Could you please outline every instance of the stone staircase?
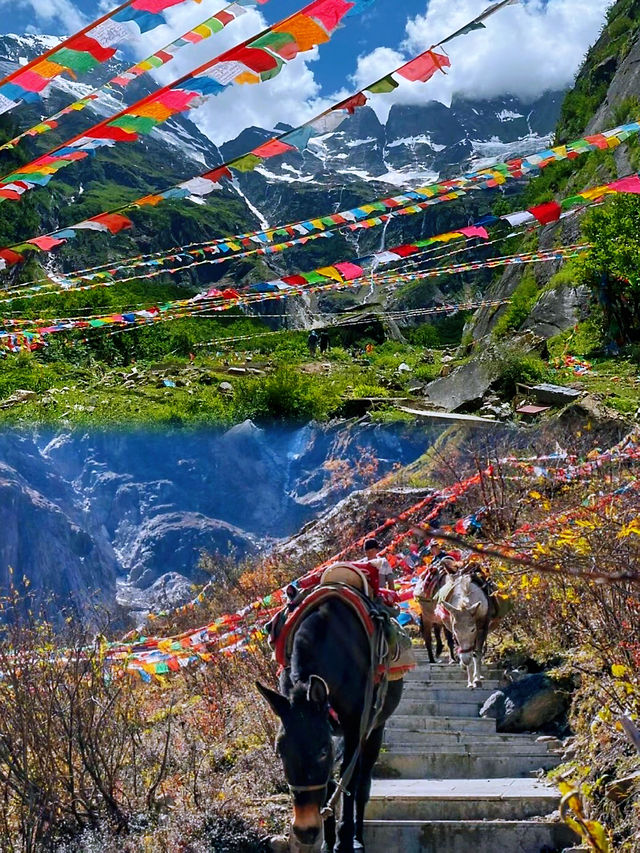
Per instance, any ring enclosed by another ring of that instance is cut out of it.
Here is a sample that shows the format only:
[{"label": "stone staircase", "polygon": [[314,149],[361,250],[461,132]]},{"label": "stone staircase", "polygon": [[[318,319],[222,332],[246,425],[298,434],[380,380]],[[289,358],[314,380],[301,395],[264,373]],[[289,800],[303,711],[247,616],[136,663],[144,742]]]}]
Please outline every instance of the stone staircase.
[{"label": "stone staircase", "polygon": [[471,692],[466,685],[466,674],[457,666],[429,664],[425,652],[418,650],[418,667],[406,677],[402,701],[396,713],[387,723],[384,748],[377,765],[367,815],[365,838],[367,853],[550,853],[571,847],[576,838],[565,825],[544,817],[559,808],[558,792],[535,778],[537,770],[555,767],[559,756],[549,751],[551,742],[537,739],[535,735],[504,735],[496,732],[495,721],[478,717],[481,705],[500,684],[501,672],[486,669],[484,686]]}]

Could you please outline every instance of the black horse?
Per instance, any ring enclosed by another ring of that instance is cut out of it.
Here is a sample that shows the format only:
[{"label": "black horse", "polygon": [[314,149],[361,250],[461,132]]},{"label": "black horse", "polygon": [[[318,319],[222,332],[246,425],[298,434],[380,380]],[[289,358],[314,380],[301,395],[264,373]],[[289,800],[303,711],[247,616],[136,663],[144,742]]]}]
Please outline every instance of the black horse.
[{"label": "black horse", "polygon": [[370,641],[360,621],[349,605],[336,596],[329,599],[302,619],[294,635],[290,667],[282,672],[279,693],[257,683],[257,687],[281,720],[276,748],[283,762],[285,776],[293,797],[293,820],[289,848],[294,851],[349,853],[364,849],[363,838],[364,811],[370,792],[372,771],[381,747],[385,722],[397,707],[402,694],[402,680],[391,681],[374,728],[362,743],[354,772],[343,793],[339,823],[327,818],[324,829],[324,846],[322,809],[335,788],[332,776],[334,763],[333,736],[335,732],[330,710],[337,716],[343,745],[340,775],[344,775],[360,745],[363,715],[367,719],[372,709],[365,706],[369,697],[372,662]]}]

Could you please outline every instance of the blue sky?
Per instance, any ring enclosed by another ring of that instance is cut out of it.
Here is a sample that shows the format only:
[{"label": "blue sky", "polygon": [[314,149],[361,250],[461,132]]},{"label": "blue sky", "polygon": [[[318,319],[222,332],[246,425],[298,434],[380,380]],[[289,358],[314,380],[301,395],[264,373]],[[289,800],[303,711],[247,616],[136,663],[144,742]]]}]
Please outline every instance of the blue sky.
[{"label": "blue sky", "polygon": [[[346,19],[346,26],[335,34],[331,42],[291,62],[277,78],[258,86],[233,87],[190,115],[217,144],[236,136],[243,128],[254,124],[271,128],[281,121],[296,125],[310,118],[337,100],[382,77],[472,19],[489,5],[492,0],[376,0],[363,15]],[[383,121],[392,103],[420,104],[434,98],[448,104],[455,93],[480,99],[510,93],[531,101],[546,90],[569,87],[589,46],[597,38],[612,0],[521,0],[520,5],[508,6],[487,21],[487,29],[468,35],[446,46],[452,63],[448,76],[438,75],[428,83],[404,83],[391,95],[376,96],[371,102]],[[0,32],[70,34],[116,5],[116,0],[0,0]],[[210,40],[182,50],[173,62],[155,74],[158,83],[168,83],[223,51],[304,6],[304,0],[269,0],[267,4],[249,12]],[[129,47],[138,59],[146,56],[228,4],[228,0],[204,0],[199,4],[189,1],[166,13],[168,23]]]},{"label": "blue sky", "polygon": [[[382,43],[380,34],[384,33],[384,43],[391,46],[399,45],[403,38],[407,19],[425,11],[426,0],[376,0],[372,7],[357,19],[351,19],[348,26],[336,34],[331,43],[323,46],[321,62],[316,65],[317,77],[325,92],[332,92],[344,85],[345,71],[350,74],[355,71],[357,54],[368,52]],[[11,14],[0,14],[0,32],[25,33],[29,28],[36,32],[63,36],[77,30],[82,21],[89,22],[118,4],[117,0],[112,3],[98,2],[94,0],[41,0],[3,0],[0,4],[0,13],[4,6],[11,9]],[[271,24],[301,8],[306,0],[271,0],[262,7],[263,17]],[[221,0],[215,4],[202,3],[199,9],[221,8],[223,4]],[[205,11],[199,18],[207,16]],[[397,12],[401,5],[402,13]]]}]

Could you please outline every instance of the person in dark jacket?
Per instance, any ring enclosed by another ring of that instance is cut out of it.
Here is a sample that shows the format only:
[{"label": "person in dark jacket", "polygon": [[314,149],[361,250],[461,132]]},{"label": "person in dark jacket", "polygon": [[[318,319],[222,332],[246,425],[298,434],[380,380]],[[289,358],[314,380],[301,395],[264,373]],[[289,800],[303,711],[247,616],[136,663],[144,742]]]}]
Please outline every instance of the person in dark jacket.
[{"label": "person in dark jacket", "polygon": [[316,350],[319,340],[318,333],[314,330],[312,330],[309,335],[307,340],[310,356],[315,358]]}]

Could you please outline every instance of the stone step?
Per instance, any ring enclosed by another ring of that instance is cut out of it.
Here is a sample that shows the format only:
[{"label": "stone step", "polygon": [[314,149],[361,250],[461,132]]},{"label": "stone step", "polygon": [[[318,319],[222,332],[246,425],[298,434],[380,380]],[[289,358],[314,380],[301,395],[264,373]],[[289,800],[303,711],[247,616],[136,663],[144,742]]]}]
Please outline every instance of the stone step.
[{"label": "stone step", "polygon": [[394,744],[393,748],[382,752],[374,771],[375,778],[400,779],[455,779],[466,778],[470,779],[512,777],[525,777],[541,769],[548,770],[558,765],[558,756],[533,750],[526,751],[510,749],[503,754],[493,749],[486,750],[480,747],[476,750],[469,751],[448,746],[443,752],[436,748],[421,752],[413,747],[403,748]]},{"label": "stone step", "polygon": [[474,780],[462,779],[440,780],[374,780],[366,815],[369,820],[414,821],[447,820],[523,820],[530,817],[550,814],[558,808],[560,797],[555,789],[537,780],[513,778]]},{"label": "stone step", "polygon": [[539,853],[543,850],[561,850],[566,846],[575,842],[575,836],[567,826],[559,822],[521,821],[449,821],[443,820],[423,821],[399,820],[379,821],[366,821],[364,840],[368,853],[386,853],[398,851],[405,853],[470,853],[473,849],[490,853],[501,851],[507,853]]},{"label": "stone step", "polygon": [[502,745],[494,739],[473,740],[457,742],[452,736],[446,741],[446,736],[440,735],[445,742],[439,743],[432,742],[422,743],[417,743],[410,739],[406,740],[397,740],[393,743],[386,744],[385,751],[389,753],[398,754],[431,753],[429,754],[473,755],[508,756],[520,755],[557,758],[554,753],[550,753],[547,743],[538,743],[534,740],[526,737],[518,742]]},{"label": "stone step", "polygon": [[496,733],[495,719],[476,717],[458,717],[436,716],[396,713],[386,722],[386,730],[403,729],[410,729],[416,731],[428,731],[433,732],[452,731],[468,733]]},{"label": "stone step", "polygon": [[466,684],[427,684],[419,682],[412,682],[403,686],[403,698],[414,700],[425,698],[434,701],[479,702],[483,704],[492,694],[495,690],[484,686],[473,689],[468,688]]},{"label": "stone step", "polygon": [[[444,662],[439,661],[433,664],[429,663],[426,657],[422,658],[414,653],[414,657],[416,665],[414,671],[422,671],[429,670],[434,677],[446,677],[450,674],[466,673],[466,671],[457,660],[452,664],[448,659]],[[494,666],[490,664],[482,663],[482,672],[494,678],[502,679],[504,676],[504,668]]]},{"label": "stone step", "polygon": [[472,751],[478,746],[488,746],[497,751],[520,747],[524,744],[533,751],[545,754],[549,751],[551,742],[547,741],[538,743],[535,735],[521,734],[502,734],[495,732],[482,733],[451,730],[438,732],[417,730],[408,727],[390,729],[385,731],[384,743],[390,747],[396,745],[405,745],[420,749],[429,749],[436,746],[455,746],[460,745]]},{"label": "stone step", "polygon": [[[404,679],[404,690],[418,684],[425,685],[432,688],[443,688],[447,687],[471,689],[467,687],[467,677],[465,673],[461,673],[460,677],[452,678],[432,678],[428,673],[416,672],[408,672]],[[506,686],[504,682],[499,679],[486,677],[482,683],[482,689],[498,690]]]},{"label": "stone step", "polygon": [[[428,653],[422,644],[418,645],[414,645],[412,650],[415,658],[419,663],[429,663]],[[430,666],[447,668],[450,665],[448,648],[445,647],[440,658],[433,664]],[[489,667],[497,668],[497,665],[487,660],[486,665]]]},{"label": "stone step", "polygon": [[432,701],[424,699],[402,698],[397,710],[399,714],[406,715],[441,717],[478,718],[480,709],[484,702],[478,700],[466,701]]}]

